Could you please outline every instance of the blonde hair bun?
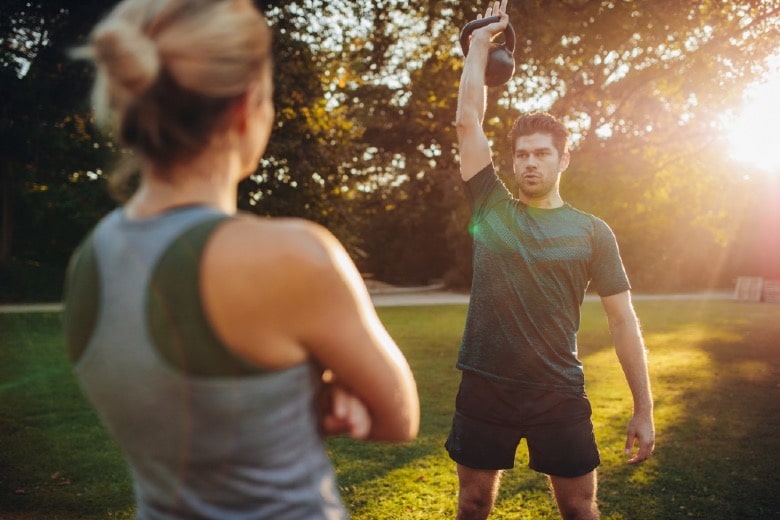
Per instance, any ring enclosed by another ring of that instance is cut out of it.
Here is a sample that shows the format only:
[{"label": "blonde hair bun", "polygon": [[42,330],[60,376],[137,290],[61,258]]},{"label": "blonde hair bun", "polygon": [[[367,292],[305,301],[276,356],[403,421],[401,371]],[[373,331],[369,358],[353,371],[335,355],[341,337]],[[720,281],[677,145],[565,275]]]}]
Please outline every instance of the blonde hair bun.
[{"label": "blonde hair bun", "polygon": [[116,94],[121,94],[123,90],[125,94],[137,95],[145,91],[158,77],[161,65],[161,61],[155,42],[133,25],[122,19],[111,19],[103,22],[96,27],[92,38],[92,48],[96,64],[104,70],[107,76],[109,89]]},{"label": "blonde hair bun", "polygon": [[72,57],[92,61],[96,68],[91,100],[96,124],[110,131],[124,150],[130,150],[163,172],[174,162],[189,160],[205,148],[219,129],[230,106],[256,83],[269,90],[260,94],[268,101],[272,93],[271,31],[265,18],[251,0],[121,0],[93,30],[87,42],[69,53]]}]

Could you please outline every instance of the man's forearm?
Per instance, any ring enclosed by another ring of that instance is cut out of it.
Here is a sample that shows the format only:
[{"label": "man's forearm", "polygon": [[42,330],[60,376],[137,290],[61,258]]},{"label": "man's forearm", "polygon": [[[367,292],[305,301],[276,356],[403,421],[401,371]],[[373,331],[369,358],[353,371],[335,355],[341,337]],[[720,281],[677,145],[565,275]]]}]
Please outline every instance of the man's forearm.
[{"label": "man's forearm", "polygon": [[469,179],[491,162],[491,154],[490,145],[482,127],[485,112],[486,96],[486,89],[484,78],[490,35],[480,31],[476,31],[472,37],[472,45],[465,62],[459,89],[458,107],[456,117],[456,127],[460,156],[460,171],[461,177],[464,181]]},{"label": "man's forearm", "polygon": [[648,373],[646,353],[638,323],[627,320],[612,327],[612,334],[616,352],[633,397],[635,413],[652,413],[653,406],[652,397]]},{"label": "man's forearm", "polygon": [[485,17],[498,16],[499,21],[491,23],[475,30],[471,34],[469,47],[460,81],[456,117],[456,127],[460,158],[460,176],[466,182],[493,161],[489,142],[482,128],[486,107],[485,71],[492,38],[504,30],[509,22],[506,13],[506,0],[502,0],[500,7],[495,3],[485,11]]},{"label": "man's forearm", "polygon": [[485,71],[490,41],[485,34],[475,33],[470,45],[469,52],[465,60],[459,87],[458,104],[456,116],[456,125],[481,125],[484,117],[486,102]]}]

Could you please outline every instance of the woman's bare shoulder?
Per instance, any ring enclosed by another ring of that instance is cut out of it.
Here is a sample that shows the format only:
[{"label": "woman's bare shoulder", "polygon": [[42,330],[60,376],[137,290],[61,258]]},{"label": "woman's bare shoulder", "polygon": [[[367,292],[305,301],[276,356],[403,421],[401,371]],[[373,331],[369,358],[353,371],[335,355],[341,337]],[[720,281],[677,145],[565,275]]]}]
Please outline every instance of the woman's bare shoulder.
[{"label": "woman's bare shoulder", "polygon": [[249,215],[240,215],[224,226],[215,235],[214,239],[223,253],[231,257],[238,255],[249,257],[255,262],[264,258],[271,260],[282,258],[304,260],[311,256],[325,253],[329,247],[333,246],[334,237],[325,227],[308,220],[297,218],[266,218]]},{"label": "woman's bare shoulder", "polygon": [[[324,281],[329,284],[336,278],[330,251],[330,234],[319,225],[300,219],[275,219],[241,216],[225,223],[216,230],[206,247],[201,270],[202,292],[209,318],[220,337],[238,353],[264,366],[288,366],[304,359],[307,354],[298,340],[301,324],[309,321],[301,317],[315,315],[310,308],[323,290],[321,285]],[[258,344],[264,345],[261,352],[255,351]]]},{"label": "woman's bare shoulder", "polygon": [[298,290],[305,290],[305,285],[319,278],[328,278],[336,272],[339,259],[344,253],[341,244],[326,228],[314,222],[297,218],[265,218],[241,215],[220,227],[211,238],[207,248],[204,264],[208,276],[214,276],[226,283],[235,278],[240,285],[241,280],[263,280],[267,289],[277,288],[291,295]]}]

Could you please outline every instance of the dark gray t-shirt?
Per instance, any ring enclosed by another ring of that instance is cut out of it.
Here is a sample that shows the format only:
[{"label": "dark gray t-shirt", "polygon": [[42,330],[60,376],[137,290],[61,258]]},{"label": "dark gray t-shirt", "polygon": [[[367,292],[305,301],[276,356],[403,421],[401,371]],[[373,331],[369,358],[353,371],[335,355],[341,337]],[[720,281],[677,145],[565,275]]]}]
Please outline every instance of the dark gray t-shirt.
[{"label": "dark gray t-shirt", "polygon": [[473,239],[473,276],[470,302],[457,367],[497,380],[532,388],[584,392],[584,376],[577,350],[577,333],[580,322],[580,308],[586,291],[591,282],[600,296],[613,295],[630,289],[614,235],[606,223],[594,216],[575,209],[567,204],[555,209],[541,209],[530,207],[513,197],[498,178],[491,164],[466,183],[466,190],[472,209],[470,229]]}]

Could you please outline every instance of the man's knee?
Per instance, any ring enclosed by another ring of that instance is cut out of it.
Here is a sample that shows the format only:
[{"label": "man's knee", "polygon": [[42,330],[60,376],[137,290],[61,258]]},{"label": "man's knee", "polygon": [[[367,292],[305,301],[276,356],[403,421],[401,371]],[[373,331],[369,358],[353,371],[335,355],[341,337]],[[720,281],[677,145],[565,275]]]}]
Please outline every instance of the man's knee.
[{"label": "man's knee", "polygon": [[458,520],[474,520],[487,518],[493,506],[498,492],[500,480],[501,471],[494,471],[476,470],[458,465],[459,486],[458,505]]},{"label": "man's knee", "polygon": [[461,493],[458,502],[458,509],[457,520],[479,520],[486,519],[492,510],[493,503],[493,499],[474,495],[465,495]]},{"label": "man's knee", "polygon": [[598,506],[595,499],[571,499],[569,500],[558,500],[558,506],[562,519],[567,520],[598,520],[600,517]]},{"label": "man's knee", "polygon": [[598,520],[600,516],[596,496],[596,475],[595,471],[581,477],[571,478],[551,477],[550,479],[555,497],[561,516],[565,520]]}]

